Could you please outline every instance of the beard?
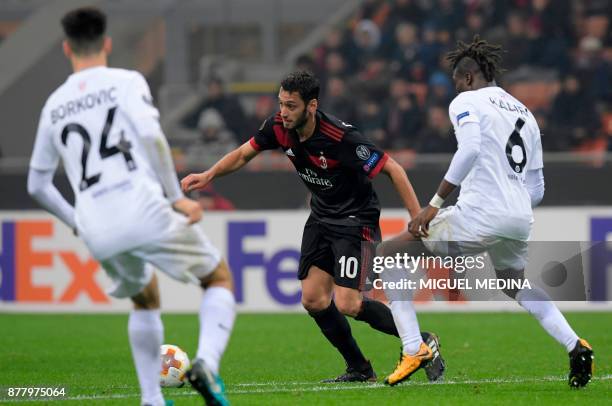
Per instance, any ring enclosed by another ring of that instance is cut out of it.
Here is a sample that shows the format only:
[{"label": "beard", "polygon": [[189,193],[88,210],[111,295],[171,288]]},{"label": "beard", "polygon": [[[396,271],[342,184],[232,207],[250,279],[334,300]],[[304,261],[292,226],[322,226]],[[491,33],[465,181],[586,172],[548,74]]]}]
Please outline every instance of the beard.
[{"label": "beard", "polygon": [[299,130],[307,123],[308,119],[308,113],[305,107],[304,111],[300,117],[296,120],[292,129],[297,131],[298,130]]}]

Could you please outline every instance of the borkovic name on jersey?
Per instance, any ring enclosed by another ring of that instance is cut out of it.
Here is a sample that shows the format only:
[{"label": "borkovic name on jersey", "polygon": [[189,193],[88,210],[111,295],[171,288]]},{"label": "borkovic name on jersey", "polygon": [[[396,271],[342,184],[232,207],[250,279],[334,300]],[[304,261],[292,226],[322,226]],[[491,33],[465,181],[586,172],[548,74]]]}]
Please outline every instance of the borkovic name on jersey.
[{"label": "borkovic name on jersey", "polygon": [[372,186],[371,179],[379,173],[388,158],[387,154],[373,144],[369,139],[358,132],[356,128],[321,111],[317,111],[315,133],[304,142],[300,142],[295,131],[284,128],[280,113],[270,117],[264,122],[255,136],[251,138],[250,143],[258,151],[282,148],[295,167],[300,178],[312,193],[311,206],[313,216],[323,221],[339,224],[353,225],[358,224],[374,225],[378,223],[380,208],[377,196]]},{"label": "borkovic name on jersey", "polygon": [[107,104],[117,104],[117,90],[115,86],[111,86],[107,88],[98,90],[60,104],[51,107],[50,114],[51,123],[55,125],[57,121],[73,116],[90,109]]}]

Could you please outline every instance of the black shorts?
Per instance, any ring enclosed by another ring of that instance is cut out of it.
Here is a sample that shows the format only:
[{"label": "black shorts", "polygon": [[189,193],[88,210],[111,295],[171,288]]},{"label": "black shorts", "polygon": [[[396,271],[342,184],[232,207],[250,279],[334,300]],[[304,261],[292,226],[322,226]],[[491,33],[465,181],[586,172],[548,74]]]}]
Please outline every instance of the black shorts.
[{"label": "black shorts", "polygon": [[332,276],[336,285],[355,289],[363,288],[367,274],[362,268],[366,268],[369,261],[367,252],[362,253],[362,242],[366,241],[375,242],[380,242],[381,234],[379,226],[343,226],[331,224],[309,219],[304,228],[301,249],[301,254],[298,275],[299,280],[306,279],[310,266],[316,266]]}]

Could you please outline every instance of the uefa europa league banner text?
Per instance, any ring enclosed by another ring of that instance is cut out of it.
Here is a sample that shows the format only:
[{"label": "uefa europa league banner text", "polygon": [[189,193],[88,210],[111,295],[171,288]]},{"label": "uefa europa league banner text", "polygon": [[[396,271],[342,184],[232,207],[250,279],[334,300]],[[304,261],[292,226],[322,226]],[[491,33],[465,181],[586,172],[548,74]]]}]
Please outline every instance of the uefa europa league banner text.
[{"label": "uefa europa league banner text", "polygon": [[[40,211],[0,211],[0,311],[33,311],[122,312],[130,310],[130,301],[113,299],[105,294],[110,281],[84,244],[68,227],[47,213]],[[228,260],[233,273],[239,311],[302,311],[300,284],[297,277],[302,229],[309,215],[308,210],[285,210],[279,211],[219,212],[207,213],[199,225]],[[612,233],[612,208],[592,207],[536,208],[532,238],[537,241],[528,244],[528,263],[524,277],[531,286],[537,285],[555,300],[572,300],[566,306],[577,306],[589,303],[612,300],[611,283],[612,246],[605,242]],[[485,300],[500,304],[506,297],[502,290],[508,287],[493,279],[497,279],[488,257],[445,258],[433,259],[417,254],[415,260],[420,270],[405,276],[404,251],[398,263],[395,253],[386,255],[373,251],[372,256],[383,256],[376,265],[372,262],[371,274],[363,273],[369,280],[367,294],[385,295],[386,289],[405,294],[406,289],[377,284],[403,279],[424,281],[418,290],[410,290],[418,304],[430,304],[437,309],[448,300],[455,300],[448,309],[458,309],[457,304],[486,306]],[[200,301],[201,289],[184,285],[159,273],[162,309],[169,312],[196,312]],[[380,222],[384,241],[406,230],[408,219],[404,210],[384,210]],[[387,269],[396,264],[402,266],[397,275],[386,271],[374,273],[374,266]],[[353,272],[354,260],[344,256],[345,272]]]}]

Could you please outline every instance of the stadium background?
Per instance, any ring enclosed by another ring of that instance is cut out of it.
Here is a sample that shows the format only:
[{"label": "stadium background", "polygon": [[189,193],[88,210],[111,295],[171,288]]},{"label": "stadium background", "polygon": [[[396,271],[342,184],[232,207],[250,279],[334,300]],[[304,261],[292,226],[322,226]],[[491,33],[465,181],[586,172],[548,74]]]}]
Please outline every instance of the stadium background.
[{"label": "stadium background", "polygon": [[[59,47],[62,37],[58,20],[65,11],[79,4],[96,4],[109,14],[109,34],[115,39],[111,65],[140,70],[149,80],[180,174],[205,169],[225,153],[249,138],[276,106],[275,97],[278,79],[298,65],[315,71],[322,81],[322,108],[354,124],[388,150],[406,168],[422,203],[434,192],[456,145],[446,110],[454,93],[444,55],[458,39],[469,40],[475,32],[506,47],[506,71],[500,82],[534,111],[542,129],[545,153],[546,194],[541,207],[537,209],[534,237],[540,240],[592,241],[612,239],[612,188],[608,187],[612,166],[612,89],[610,3],[606,1],[386,0],[348,1],[234,0],[186,1],[4,1],[0,5],[0,110],[2,126],[0,140],[0,219],[2,226],[0,309],[59,310],[127,310],[128,304],[109,300],[103,293],[107,280],[80,242],[63,225],[38,209],[25,192],[27,166],[40,110],[48,94],[71,73]],[[299,310],[299,286],[295,278],[302,225],[307,214],[307,193],[282,153],[262,153],[241,172],[215,181],[214,187],[193,195],[208,212],[202,226],[227,256],[237,278],[241,310]],[[389,180],[380,178],[375,181],[383,204],[383,231],[387,237],[401,230],[406,221]],[[589,287],[597,286],[597,309],[612,297],[611,253],[587,264],[586,281]],[[191,295],[178,294],[182,287],[164,279],[164,309],[190,312],[197,307],[198,290],[187,288]],[[62,173],[56,177],[57,186],[70,197],[71,193]]]},{"label": "stadium background", "polygon": [[[68,400],[82,404],[136,404],[139,396],[125,332],[129,302],[112,300],[103,293],[109,282],[82,242],[58,221],[39,209],[26,194],[27,167],[39,114],[45,99],[71,71],[61,52],[59,18],[69,9],[84,4],[95,4],[109,14],[109,33],[115,42],[110,64],[141,71],[150,83],[180,174],[202,169],[251,135],[274,108],[278,80],[296,66],[309,67],[321,77],[323,86],[322,108],[358,126],[385,147],[406,168],[422,203],[434,193],[456,147],[446,112],[451,93],[448,68],[441,57],[459,39],[468,40],[474,32],[509,49],[501,83],[534,111],[544,132],[546,196],[536,212],[535,241],[612,241],[611,147],[612,143],[610,2],[606,0],[129,0],[0,0],[0,352],[0,403],[7,400],[6,387],[50,385],[68,387]],[[295,278],[302,227],[307,215],[307,195],[282,153],[264,153],[239,173],[215,181],[214,188],[194,195],[207,211],[201,226],[231,261],[240,311],[222,369],[230,401],[237,404],[471,404],[608,404],[611,385],[612,248],[600,244],[598,256],[584,256],[585,283],[596,302],[558,302],[573,327],[593,344],[598,358],[595,379],[584,392],[566,389],[567,357],[528,314],[516,312],[522,310],[515,302],[431,302],[431,291],[418,305],[420,326],[440,334],[449,368],[445,384],[428,385],[419,373],[408,384],[387,391],[382,384],[321,386],[318,381],[338,373],[344,365],[299,305],[299,285]],[[161,277],[166,342],[177,344],[192,354],[196,347],[197,315],[200,290]],[[355,336],[381,377],[394,366],[398,341],[351,320]],[[384,207],[381,225],[386,237],[405,229],[407,219],[388,180],[381,177],[374,182]],[[165,390],[165,396],[182,404],[200,404],[193,390]],[[72,194],[61,172],[54,181],[68,197]]]}]

